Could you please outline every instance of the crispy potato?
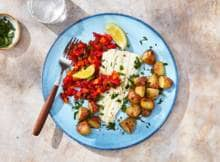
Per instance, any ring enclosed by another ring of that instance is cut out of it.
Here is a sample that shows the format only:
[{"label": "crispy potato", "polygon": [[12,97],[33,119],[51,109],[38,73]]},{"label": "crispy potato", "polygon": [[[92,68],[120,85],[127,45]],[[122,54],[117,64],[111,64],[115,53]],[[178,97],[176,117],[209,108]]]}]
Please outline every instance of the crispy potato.
[{"label": "crispy potato", "polygon": [[151,50],[147,50],[146,53],[145,51],[142,57],[142,61],[147,64],[152,65],[154,64],[156,60],[156,56],[153,50],[149,49]]},{"label": "crispy potato", "polygon": [[138,77],[134,79],[134,84],[137,86],[145,86],[147,82],[147,77],[143,76],[139,77]]},{"label": "crispy potato", "polygon": [[153,72],[156,74],[160,76],[165,74],[165,68],[163,62],[156,62],[153,67]]},{"label": "crispy potato", "polygon": [[141,109],[139,105],[132,105],[126,109],[126,112],[128,116],[136,118],[137,117],[138,117],[141,112]]},{"label": "crispy potato", "polygon": [[124,131],[130,134],[133,132],[136,126],[136,119],[129,117],[124,120],[120,122],[120,125]]},{"label": "crispy potato", "polygon": [[134,90],[130,90],[128,94],[128,99],[131,103],[136,104],[140,102],[141,97],[134,92]]},{"label": "crispy potato", "polygon": [[82,135],[87,135],[91,133],[91,127],[90,129],[89,125],[87,121],[83,121],[79,123],[78,123],[76,128],[78,132]]},{"label": "crispy potato", "polygon": [[145,117],[150,115],[151,113],[152,112],[146,109],[143,109],[142,107],[141,111],[141,115]]},{"label": "crispy potato", "polygon": [[165,76],[160,76],[159,79],[159,84],[160,88],[166,89],[171,87],[173,83],[173,82],[169,77]]},{"label": "crispy potato", "polygon": [[144,97],[145,93],[145,86],[136,86],[135,89],[135,93],[141,97]]},{"label": "crispy potato", "polygon": [[156,74],[152,74],[148,79],[148,87],[158,89],[159,87],[159,83],[158,76]]},{"label": "crispy potato", "polygon": [[94,116],[90,118],[89,117],[88,122],[89,126],[93,128],[99,128],[101,124],[101,121],[99,117],[98,116]]},{"label": "crispy potato", "polygon": [[154,101],[152,99],[146,98],[142,98],[140,103],[141,107],[141,108],[149,110],[152,110],[154,107]]},{"label": "crispy potato", "polygon": [[155,99],[159,96],[159,89],[149,88],[147,88],[146,91],[146,95],[148,98]]},{"label": "crispy potato", "polygon": [[89,113],[89,109],[88,109],[84,107],[80,107],[79,109],[78,116],[78,120],[81,121],[86,119],[87,117],[88,119]]}]

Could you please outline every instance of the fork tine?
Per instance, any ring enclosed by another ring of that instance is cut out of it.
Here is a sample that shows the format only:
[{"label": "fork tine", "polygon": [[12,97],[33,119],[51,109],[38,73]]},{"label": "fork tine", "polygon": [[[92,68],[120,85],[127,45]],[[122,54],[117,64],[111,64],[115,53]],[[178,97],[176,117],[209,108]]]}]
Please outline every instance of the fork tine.
[{"label": "fork tine", "polygon": [[75,45],[81,41],[75,37],[73,37],[68,43],[64,50],[64,57],[66,57],[70,49],[71,45]]},{"label": "fork tine", "polygon": [[67,44],[64,50],[64,54],[66,54],[67,53],[69,48],[71,45],[74,38],[75,37],[71,38],[69,42]]}]

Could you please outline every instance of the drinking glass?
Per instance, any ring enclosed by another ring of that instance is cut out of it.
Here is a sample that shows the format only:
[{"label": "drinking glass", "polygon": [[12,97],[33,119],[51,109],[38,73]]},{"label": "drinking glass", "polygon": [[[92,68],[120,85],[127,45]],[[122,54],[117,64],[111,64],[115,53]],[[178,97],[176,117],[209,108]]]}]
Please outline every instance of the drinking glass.
[{"label": "drinking glass", "polygon": [[29,11],[31,15],[37,19],[39,21],[43,23],[50,24],[56,23],[65,20],[66,16],[66,7],[65,0],[28,0],[27,2],[27,6]]}]

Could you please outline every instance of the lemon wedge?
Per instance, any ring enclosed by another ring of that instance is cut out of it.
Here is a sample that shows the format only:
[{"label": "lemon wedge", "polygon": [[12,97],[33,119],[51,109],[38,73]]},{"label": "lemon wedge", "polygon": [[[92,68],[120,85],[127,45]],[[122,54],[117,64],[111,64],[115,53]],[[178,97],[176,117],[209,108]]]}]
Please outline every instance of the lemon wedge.
[{"label": "lemon wedge", "polygon": [[81,79],[87,79],[92,76],[95,72],[95,65],[93,64],[89,66],[83,69],[82,69],[71,76],[74,78]]},{"label": "lemon wedge", "polygon": [[122,28],[121,28],[117,25],[113,23],[108,23],[105,28],[107,33],[111,35],[116,44],[123,50],[127,47],[127,39],[126,34],[123,30]]}]

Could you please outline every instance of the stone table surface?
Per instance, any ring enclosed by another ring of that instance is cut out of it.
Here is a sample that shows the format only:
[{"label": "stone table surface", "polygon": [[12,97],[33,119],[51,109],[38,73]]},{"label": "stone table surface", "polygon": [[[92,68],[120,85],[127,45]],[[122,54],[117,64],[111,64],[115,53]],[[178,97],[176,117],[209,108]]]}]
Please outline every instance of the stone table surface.
[{"label": "stone table surface", "polygon": [[[0,162],[7,162],[113,162],[145,162],[149,161],[154,162],[220,162],[220,110],[219,106],[220,102],[220,0],[186,0],[182,1],[176,0],[125,0],[113,0],[109,1],[103,0],[77,0],[67,1],[68,9],[68,18],[62,23],[54,25],[46,25],[38,22],[31,18],[27,10],[25,0],[0,0],[0,12],[6,12],[15,16],[20,22],[22,26],[22,38],[16,48],[9,51],[0,51],[0,134]],[[85,16],[103,12],[118,12],[135,16],[143,20],[152,26],[160,33],[161,33],[173,51],[179,69],[180,77],[180,84],[178,97],[173,111],[163,127],[149,139],[133,147],[118,151],[102,151],[84,147],[69,138],[56,128],[50,117],[47,122],[40,136],[36,137],[31,135],[33,123],[43,103],[43,99],[41,89],[41,73],[44,60],[51,45],[56,38],[58,33],[62,31],[67,25]]]}]

